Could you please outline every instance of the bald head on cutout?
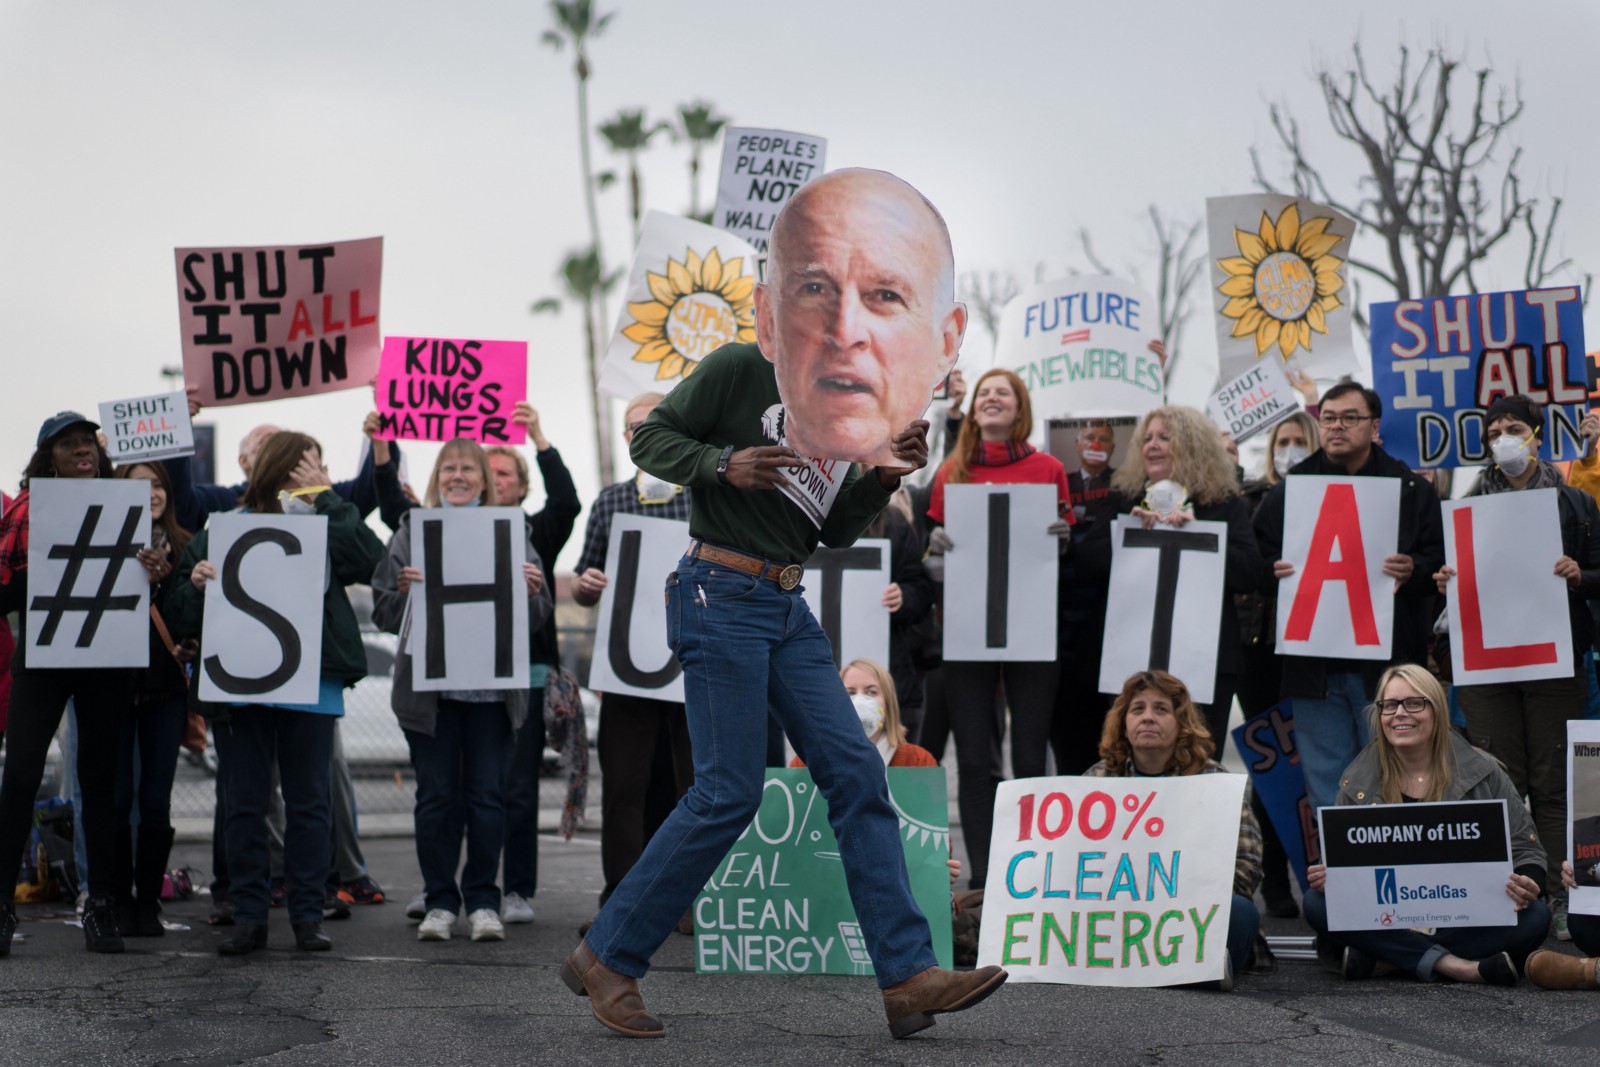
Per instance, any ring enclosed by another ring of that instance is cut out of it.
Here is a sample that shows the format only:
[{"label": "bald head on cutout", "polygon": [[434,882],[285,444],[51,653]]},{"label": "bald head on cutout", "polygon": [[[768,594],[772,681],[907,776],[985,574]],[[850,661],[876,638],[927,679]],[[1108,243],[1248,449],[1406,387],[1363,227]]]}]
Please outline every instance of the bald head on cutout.
[{"label": "bald head on cutout", "polygon": [[935,388],[956,363],[967,320],[966,307],[954,300],[954,265],[949,233],[941,216],[923,196],[903,180],[882,171],[852,169],[831,172],[802,186],[781,210],[771,233],[766,282],[756,287],[757,332],[761,350],[774,367],[786,415],[786,442],[805,456],[892,465],[891,439],[926,411]]}]

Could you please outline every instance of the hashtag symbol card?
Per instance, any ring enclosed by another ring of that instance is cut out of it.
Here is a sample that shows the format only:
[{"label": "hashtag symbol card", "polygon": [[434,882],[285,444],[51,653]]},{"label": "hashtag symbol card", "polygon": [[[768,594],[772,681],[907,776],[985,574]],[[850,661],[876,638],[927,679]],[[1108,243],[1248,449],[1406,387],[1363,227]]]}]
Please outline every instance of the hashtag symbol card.
[{"label": "hashtag symbol card", "polygon": [[136,480],[38,478],[31,481],[28,599],[26,609],[26,663],[33,668],[124,668],[148,666],[150,587],[148,573],[136,554],[150,542],[149,483]]}]

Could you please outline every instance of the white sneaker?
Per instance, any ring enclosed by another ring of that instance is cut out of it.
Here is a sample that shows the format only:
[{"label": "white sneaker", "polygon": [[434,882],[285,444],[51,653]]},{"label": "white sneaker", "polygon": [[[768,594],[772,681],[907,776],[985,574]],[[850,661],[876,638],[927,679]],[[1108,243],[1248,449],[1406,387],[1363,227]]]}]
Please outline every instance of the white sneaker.
[{"label": "white sneaker", "polygon": [[507,924],[523,924],[532,923],[535,918],[534,910],[530,902],[517,893],[513,892],[504,893],[502,902],[501,915],[503,922]]},{"label": "white sneaker", "polygon": [[417,936],[419,941],[446,941],[452,937],[452,928],[457,918],[456,913],[440,909],[432,909],[427,912],[419,927]]},{"label": "white sneaker", "polygon": [[408,903],[405,913],[408,919],[419,922],[425,918],[427,913],[425,893],[419,893]]},{"label": "white sneaker", "polygon": [[505,933],[499,914],[491,909],[479,909],[471,913],[468,917],[471,929],[471,941],[504,941]]}]

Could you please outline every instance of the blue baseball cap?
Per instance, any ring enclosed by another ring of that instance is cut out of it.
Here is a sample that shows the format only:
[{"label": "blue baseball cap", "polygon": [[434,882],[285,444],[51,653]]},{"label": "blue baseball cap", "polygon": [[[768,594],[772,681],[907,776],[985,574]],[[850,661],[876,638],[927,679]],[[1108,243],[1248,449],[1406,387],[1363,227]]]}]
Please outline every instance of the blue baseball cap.
[{"label": "blue baseball cap", "polygon": [[98,431],[101,426],[79,413],[71,411],[62,411],[47,419],[41,426],[35,447],[42,447],[50,440],[72,427],[79,425],[86,425],[92,430]]}]

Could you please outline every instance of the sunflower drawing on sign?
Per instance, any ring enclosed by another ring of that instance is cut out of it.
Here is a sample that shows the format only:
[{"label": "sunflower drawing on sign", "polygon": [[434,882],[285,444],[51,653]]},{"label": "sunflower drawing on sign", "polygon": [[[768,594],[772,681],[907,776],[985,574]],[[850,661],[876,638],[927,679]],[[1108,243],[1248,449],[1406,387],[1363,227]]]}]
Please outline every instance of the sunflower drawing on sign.
[{"label": "sunflower drawing on sign", "polygon": [[682,261],[668,257],[664,271],[645,274],[651,300],[626,305],[634,321],[622,329],[622,335],[639,346],[632,360],[656,365],[655,380],[667,381],[691,375],[701,359],[725,343],[756,341],[753,297],[755,278],[743,270],[748,257],[737,257],[724,261],[715,247],[704,258],[688,247]]},{"label": "sunflower drawing on sign", "polygon": [[1331,253],[1346,238],[1326,231],[1334,218],[1318,216],[1301,221],[1298,205],[1291,202],[1274,220],[1263,211],[1258,233],[1235,227],[1232,235],[1240,255],[1217,259],[1217,265],[1227,276],[1217,290],[1229,299],[1219,314],[1235,321],[1230,336],[1238,338],[1253,336],[1258,359],[1275,344],[1286,362],[1300,348],[1309,354],[1313,349],[1313,333],[1328,334],[1326,316],[1342,305],[1336,294],[1342,289],[1344,260]]}]

